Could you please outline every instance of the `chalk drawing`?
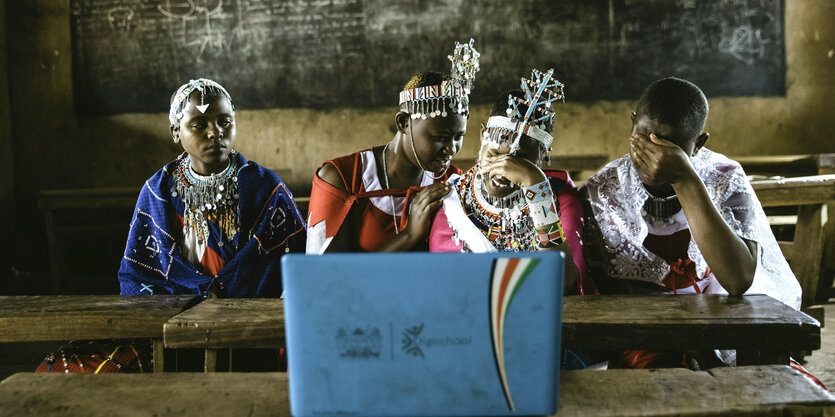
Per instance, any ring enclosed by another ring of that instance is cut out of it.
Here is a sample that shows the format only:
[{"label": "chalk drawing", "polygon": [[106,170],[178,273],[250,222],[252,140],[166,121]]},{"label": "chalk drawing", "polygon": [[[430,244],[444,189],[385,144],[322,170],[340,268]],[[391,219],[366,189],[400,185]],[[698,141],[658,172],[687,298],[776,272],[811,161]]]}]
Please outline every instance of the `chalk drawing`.
[{"label": "chalk drawing", "polygon": [[134,12],[131,8],[122,6],[123,7],[116,7],[109,10],[107,15],[110,27],[113,32],[122,33],[129,33],[131,28],[132,21],[134,16]]},{"label": "chalk drawing", "polygon": [[748,25],[742,25],[735,28],[730,36],[723,36],[718,46],[720,52],[728,53],[747,65],[753,65],[756,61],[765,57],[766,50],[766,46],[772,40],[763,38],[760,29],[754,29]]},{"label": "chalk drawing", "polygon": [[[157,10],[162,14],[172,19],[179,19],[182,29],[183,46],[197,49],[194,57],[199,60],[207,49],[212,53],[217,54],[229,50],[228,44],[222,31],[213,32],[212,17],[220,15],[223,11],[223,0],[216,0],[218,4],[211,6],[211,0],[181,0],[174,2],[166,0],[164,5],[157,6]],[[190,39],[189,27],[188,23],[203,19],[205,25],[194,37]]]}]

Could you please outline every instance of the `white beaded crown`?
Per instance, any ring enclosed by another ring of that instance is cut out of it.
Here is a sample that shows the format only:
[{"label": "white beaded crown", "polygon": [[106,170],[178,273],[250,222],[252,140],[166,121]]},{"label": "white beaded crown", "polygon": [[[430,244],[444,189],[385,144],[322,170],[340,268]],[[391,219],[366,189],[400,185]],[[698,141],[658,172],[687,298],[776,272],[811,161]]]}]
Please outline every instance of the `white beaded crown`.
[{"label": "white beaded crown", "polygon": [[406,104],[407,110],[413,119],[419,118],[424,119],[428,117],[447,116],[447,102],[450,109],[455,112],[462,115],[468,114],[469,95],[475,78],[475,74],[479,71],[479,59],[480,55],[473,46],[475,40],[471,38],[468,44],[461,44],[456,41],[454,52],[447,57],[451,62],[451,78],[442,82],[441,84],[414,88],[401,91],[399,95],[399,104]]},{"label": "white beaded crown", "polygon": [[[524,94],[524,98],[508,95],[507,117],[503,116],[493,116],[488,119],[487,128],[483,140],[493,148],[498,148],[504,145],[510,145],[510,153],[515,153],[518,149],[522,135],[526,135],[541,143],[545,149],[550,149],[553,139],[552,135],[547,132],[546,127],[552,124],[556,113],[552,105],[556,100],[564,100],[563,88],[565,86],[553,77],[554,69],[550,69],[544,73],[533,68],[530,80],[521,78],[521,88]],[[526,112],[521,112],[524,107]]]}]

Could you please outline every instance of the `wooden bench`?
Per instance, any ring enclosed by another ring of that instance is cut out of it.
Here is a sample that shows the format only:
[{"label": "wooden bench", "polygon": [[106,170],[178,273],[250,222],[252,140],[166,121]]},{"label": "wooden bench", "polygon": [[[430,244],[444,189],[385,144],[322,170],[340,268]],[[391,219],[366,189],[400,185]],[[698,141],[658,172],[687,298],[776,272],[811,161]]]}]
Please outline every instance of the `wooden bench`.
[{"label": "wooden bench", "polygon": [[[753,367],[724,368],[703,372],[695,372],[683,369],[592,371],[565,371],[561,373],[558,416],[677,416],[756,415],[793,416],[830,415],[835,409],[835,397],[787,366],[773,365]],[[189,416],[193,415],[242,416],[290,416],[287,373],[172,373],[149,375],[109,374],[103,375],[18,373],[0,383],[0,415],[19,416],[151,416]]]},{"label": "wooden bench", "polygon": [[200,297],[191,295],[73,296],[0,296],[0,343],[15,342],[125,339],[138,338],[153,338],[154,372],[161,372],[163,368],[163,324],[172,317],[199,302]]},{"label": "wooden bench", "polygon": [[835,201],[835,174],[756,181],[751,183],[763,207],[788,206],[798,206],[794,242],[779,242],[784,255],[790,264],[803,290],[803,305],[807,306],[816,303],[822,263],[828,260],[824,250],[826,241],[834,239],[830,235],[827,239],[827,230],[831,234],[834,229],[826,222],[825,206]]},{"label": "wooden bench", "polygon": [[[765,295],[734,297],[719,295],[665,295],[661,296],[627,295],[565,296],[563,311],[563,347],[567,349],[585,349],[602,351],[626,349],[670,350],[716,349],[736,349],[740,365],[767,364],[788,364],[789,351],[820,349],[820,322]],[[164,340],[166,348],[194,348],[207,349],[206,371],[216,370],[214,350],[222,348],[248,348],[283,347],[285,343],[283,299],[210,299],[172,318],[164,325]]]},{"label": "wooden bench", "polygon": [[782,155],[768,155],[746,156],[731,157],[731,159],[736,160],[743,168],[746,174],[751,175],[782,176],[782,177],[801,176],[805,176],[835,173],[835,153],[824,153],[820,154]]}]

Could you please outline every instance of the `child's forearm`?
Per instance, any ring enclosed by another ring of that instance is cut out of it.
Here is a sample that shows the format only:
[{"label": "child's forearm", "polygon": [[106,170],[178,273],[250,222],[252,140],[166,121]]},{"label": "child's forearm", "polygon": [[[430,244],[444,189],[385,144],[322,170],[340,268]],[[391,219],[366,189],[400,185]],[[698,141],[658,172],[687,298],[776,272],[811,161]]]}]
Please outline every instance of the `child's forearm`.
[{"label": "child's forearm", "polygon": [[757,263],[756,256],[757,252],[756,243],[747,241],[736,235],[724,221],[711,200],[704,185],[692,167],[688,165],[680,181],[672,184],[686,217],[692,234],[700,251],[717,280],[732,295],[741,295],[752,285]]}]

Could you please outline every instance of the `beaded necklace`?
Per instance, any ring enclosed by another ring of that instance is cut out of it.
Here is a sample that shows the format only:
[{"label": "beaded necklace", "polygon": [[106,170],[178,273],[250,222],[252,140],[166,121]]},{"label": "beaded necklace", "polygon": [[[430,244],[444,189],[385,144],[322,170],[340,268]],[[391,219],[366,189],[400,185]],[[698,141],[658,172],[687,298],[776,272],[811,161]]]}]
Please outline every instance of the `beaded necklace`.
[{"label": "beaded necklace", "polygon": [[536,251],[535,229],[528,213],[528,207],[520,190],[515,191],[509,195],[502,198],[493,197],[488,194],[484,185],[479,165],[464,174],[458,188],[464,210],[473,223],[493,244],[498,251]]},{"label": "beaded necklace", "polygon": [[[388,175],[386,161],[386,152],[388,148],[389,144],[387,143],[383,149],[382,154],[382,161],[384,174],[385,184],[386,189],[390,188]],[[399,234],[399,230],[397,218],[395,213],[396,211],[396,207],[393,195],[389,195],[393,211],[392,215],[395,232],[395,235]]]},{"label": "beaded necklace", "polygon": [[224,236],[228,242],[232,242],[239,230],[238,217],[238,192],[236,170],[237,166],[236,159],[233,154],[227,167],[222,172],[205,176],[198,174],[190,167],[190,156],[181,157],[177,168],[175,184],[170,190],[172,197],[178,197],[185,203],[183,233],[187,234],[191,232],[196,234],[200,244],[206,241],[209,234],[208,221],[216,222],[222,235],[218,237],[218,246],[224,246]]},{"label": "beaded necklace", "polygon": [[660,227],[667,223],[673,224],[673,220],[672,216],[679,212],[682,208],[676,194],[670,196],[661,198],[650,195],[645,201],[641,212],[643,217],[647,220],[653,223],[656,227]]}]

